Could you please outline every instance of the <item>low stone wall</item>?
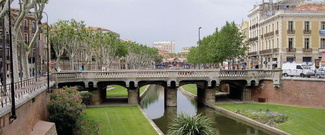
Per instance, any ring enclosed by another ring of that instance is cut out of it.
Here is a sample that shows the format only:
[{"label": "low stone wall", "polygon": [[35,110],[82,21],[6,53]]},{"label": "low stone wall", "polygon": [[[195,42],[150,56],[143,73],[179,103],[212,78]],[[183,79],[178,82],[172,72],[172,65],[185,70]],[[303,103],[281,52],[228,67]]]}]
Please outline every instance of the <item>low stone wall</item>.
[{"label": "low stone wall", "polygon": [[28,134],[32,131],[34,126],[38,121],[42,120],[46,120],[49,114],[46,106],[49,101],[50,101],[50,97],[48,93],[46,93],[46,90],[38,90],[37,95],[30,95],[29,94],[30,98],[26,97],[26,98],[16,109],[16,113],[17,119],[11,122],[10,124],[9,119],[12,113],[8,113],[4,115],[0,118],[0,134],[3,135],[19,135]]},{"label": "low stone wall", "polygon": [[323,79],[313,79],[293,78],[287,78],[283,80],[280,88],[274,88],[273,86],[273,82],[271,81],[261,81],[258,87],[252,88],[251,97],[252,101],[257,102],[267,102],[267,103],[283,105],[303,107],[323,109],[325,109],[325,97],[324,99],[325,91],[325,80]]}]

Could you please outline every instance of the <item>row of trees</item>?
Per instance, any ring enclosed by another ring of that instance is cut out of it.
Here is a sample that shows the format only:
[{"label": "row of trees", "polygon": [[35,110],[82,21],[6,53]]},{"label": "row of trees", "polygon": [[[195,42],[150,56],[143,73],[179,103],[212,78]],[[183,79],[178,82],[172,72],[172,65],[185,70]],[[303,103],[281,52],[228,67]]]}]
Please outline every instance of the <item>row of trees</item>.
[{"label": "row of trees", "polygon": [[[125,62],[126,69],[132,69],[145,68],[152,67],[155,63],[160,61],[161,59],[158,55],[158,49],[150,47],[135,42],[121,41],[118,34],[108,31],[100,29],[102,28],[95,29],[86,26],[83,21],[79,22],[73,19],[69,20],[61,20],[51,25],[50,39],[51,45],[55,53],[56,58],[57,68],[59,65],[60,59],[63,55],[67,55],[70,62],[70,69],[74,69],[74,64],[80,59],[86,64],[85,67],[89,67],[87,65],[91,64],[93,60],[96,62],[96,68],[98,69],[105,65],[110,65],[114,62],[120,64],[122,61]],[[75,57],[78,55],[78,58]]]},{"label": "row of trees", "polygon": [[226,25],[222,27],[220,31],[219,32],[218,27],[215,32],[212,34],[208,36],[203,38],[200,42],[200,46],[194,47],[192,47],[187,57],[189,63],[193,64],[197,64],[199,63],[204,64],[208,64],[221,63],[226,60],[230,60],[244,55],[248,48],[248,46],[247,48],[248,42],[244,42],[245,37],[243,33],[241,33],[239,29],[234,22],[230,23],[226,21]]}]

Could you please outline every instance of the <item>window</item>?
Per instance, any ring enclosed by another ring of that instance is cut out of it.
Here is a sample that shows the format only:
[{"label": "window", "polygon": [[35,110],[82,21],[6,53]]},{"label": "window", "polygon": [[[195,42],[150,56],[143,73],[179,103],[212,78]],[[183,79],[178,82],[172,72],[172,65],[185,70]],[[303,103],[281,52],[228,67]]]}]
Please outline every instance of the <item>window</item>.
[{"label": "window", "polygon": [[293,30],[293,21],[289,21],[288,24],[288,30]]},{"label": "window", "polygon": [[24,30],[27,31],[28,29],[28,20],[24,20]]},{"label": "window", "polygon": [[320,41],[320,48],[323,48],[324,50],[325,46],[325,38],[321,38]]},{"label": "window", "polygon": [[309,22],[310,23],[309,21],[305,21],[304,30],[310,30],[309,26],[310,28],[310,26]]},{"label": "window", "polygon": [[288,41],[288,47],[289,49],[293,49],[293,38],[289,38]]},{"label": "window", "polygon": [[0,30],[0,44],[4,43],[3,42],[3,37],[2,30]]},{"label": "window", "polygon": [[24,34],[25,45],[26,44],[28,44],[28,34]]},{"label": "window", "polygon": [[309,49],[310,48],[309,43],[309,38],[305,38],[304,43],[304,47],[305,49]]},{"label": "window", "polygon": [[34,20],[32,23],[32,31],[35,32],[36,30],[36,22]]},{"label": "window", "polygon": [[325,30],[325,22],[321,22],[321,29],[324,30]]}]

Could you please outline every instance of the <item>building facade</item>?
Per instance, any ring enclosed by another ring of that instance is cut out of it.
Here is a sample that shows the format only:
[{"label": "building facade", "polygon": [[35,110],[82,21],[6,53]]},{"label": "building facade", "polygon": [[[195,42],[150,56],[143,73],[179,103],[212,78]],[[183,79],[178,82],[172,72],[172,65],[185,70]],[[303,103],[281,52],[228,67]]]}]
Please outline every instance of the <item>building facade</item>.
[{"label": "building facade", "polygon": [[325,34],[322,32],[325,28],[325,3],[306,3],[301,0],[291,0],[293,1],[284,0],[274,3],[271,1],[267,3],[263,3],[253,8],[249,13],[249,29],[250,49],[248,53],[248,61],[252,66],[254,68],[270,69],[281,68],[283,63],[292,62],[308,64],[317,64],[320,60],[321,54],[318,50],[324,48],[325,38]]},{"label": "building facade", "polygon": [[153,42],[153,47],[157,48],[159,51],[167,51],[169,53],[175,53],[175,42],[171,41],[165,41],[161,42]]}]

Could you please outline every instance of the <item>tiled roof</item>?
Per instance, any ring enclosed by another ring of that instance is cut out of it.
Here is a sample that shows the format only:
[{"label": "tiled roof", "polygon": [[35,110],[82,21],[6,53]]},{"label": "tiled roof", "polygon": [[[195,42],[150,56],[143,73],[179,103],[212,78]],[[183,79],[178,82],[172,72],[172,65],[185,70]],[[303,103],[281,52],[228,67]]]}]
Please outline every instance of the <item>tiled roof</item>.
[{"label": "tiled roof", "polygon": [[290,13],[325,13],[325,3],[317,3],[309,4],[305,3],[303,4],[302,4],[298,6],[295,8],[290,9],[288,10],[283,11],[287,13],[288,13],[292,12]]}]

